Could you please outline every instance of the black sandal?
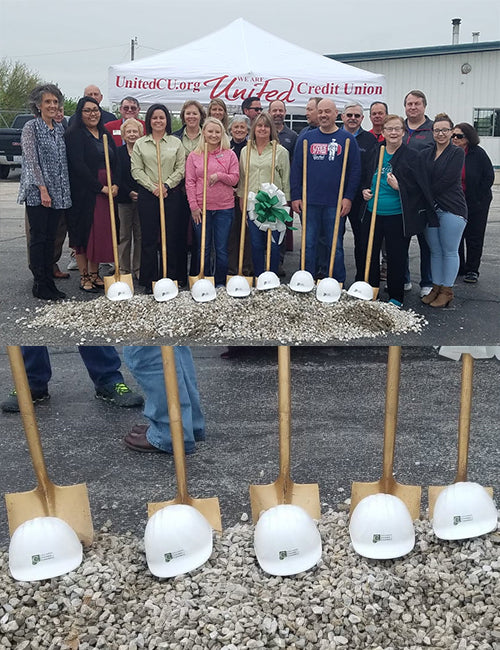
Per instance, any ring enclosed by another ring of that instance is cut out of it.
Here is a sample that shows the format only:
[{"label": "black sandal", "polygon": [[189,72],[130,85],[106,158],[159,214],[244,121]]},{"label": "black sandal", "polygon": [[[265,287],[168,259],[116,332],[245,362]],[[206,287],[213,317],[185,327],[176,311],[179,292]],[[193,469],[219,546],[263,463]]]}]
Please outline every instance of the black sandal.
[{"label": "black sandal", "polygon": [[87,273],[81,275],[80,280],[80,284],[79,288],[83,291],[87,293],[97,293],[98,290],[93,283],[89,274]]},{"label": "black sandal", "polygon": [[89,274],[90,280],[94,288],[98,290],[104,290],[104,283],[103,281],[98,274],[98,272],[90,272]]}]

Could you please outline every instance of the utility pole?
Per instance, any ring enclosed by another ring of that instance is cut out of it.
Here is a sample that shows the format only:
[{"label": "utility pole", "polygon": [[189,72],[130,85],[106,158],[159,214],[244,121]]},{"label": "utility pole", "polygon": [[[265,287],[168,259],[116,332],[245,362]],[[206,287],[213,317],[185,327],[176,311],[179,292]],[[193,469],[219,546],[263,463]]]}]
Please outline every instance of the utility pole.
[{"label": "utility pole", "polygon": [[135,47],[138,43],[138,40],[136,35],[135,37],[131,39],[131,61],[133,61],[135,57]]}]

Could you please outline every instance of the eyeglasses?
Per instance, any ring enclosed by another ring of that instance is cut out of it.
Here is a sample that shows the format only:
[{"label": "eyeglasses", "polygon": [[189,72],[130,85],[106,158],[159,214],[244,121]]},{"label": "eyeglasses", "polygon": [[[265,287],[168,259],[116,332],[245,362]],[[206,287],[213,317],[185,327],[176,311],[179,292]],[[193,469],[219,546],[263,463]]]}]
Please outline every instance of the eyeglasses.
[{"label": "eyeglasses", "polygon": [[441,134],[446,134],[448,133],[453,129],[449,128],[443,128],[441,129],[433,129],[433,133],[436,135]]},{"label": "eyeglasses", "polygon": [[254,107],[252,106],[248,108],[251,110],[253,110],[257,112],[262,112],[263,110],[263,108],[261,107]]},{"label": "eyeglasses", "polygon": [[361,116],[361,114],[355,113],[357,114],[351,113],[345,113],[346,117],[350,118],[354,118],[359,119]]},{"label": "eyeglasses", "polygon": [[133,112],[139,110],[137,106],[123,106],[122,105],[121,110],[126,111]]},{"label": "eyeglasses", "polygon": [[462,133],[455,133],[450,136],[454,139],[464,139],[465,135]]},{"label": "eyeglasses", "polygon": [[396,133],[399,132],[403,131],[403,128],[399,126],[397,127],[388,127],[384,126],[383,129],[385,131],[389,133],[394,132]]},{"label": "eyeglasses", "polygon": [[96,114],[100,113],[100,109],[98,108],[84,108],[83,110],[82,108],[82,113],[89,114]]}]

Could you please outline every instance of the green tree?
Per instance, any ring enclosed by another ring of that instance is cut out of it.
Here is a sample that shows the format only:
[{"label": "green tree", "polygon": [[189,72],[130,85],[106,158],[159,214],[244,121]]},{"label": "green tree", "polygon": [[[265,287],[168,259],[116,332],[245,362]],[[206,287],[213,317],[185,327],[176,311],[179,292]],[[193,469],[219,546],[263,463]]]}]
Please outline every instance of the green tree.
[{"label": "green tree", "polygon": [[13,62],[5,58],[0,60],[0,106],[3,111],[15,111],[28,109],[28,100],[31,90],[38,84],[43,83],[38,73],[29,69],[27,65],[18,61]]},{"label": "green tree", "polygon": [[64,103],[64,114],[68,117],[73,115],[76,109],[77,104],[78,102],[78,98],[66,97],[65,96]]}]

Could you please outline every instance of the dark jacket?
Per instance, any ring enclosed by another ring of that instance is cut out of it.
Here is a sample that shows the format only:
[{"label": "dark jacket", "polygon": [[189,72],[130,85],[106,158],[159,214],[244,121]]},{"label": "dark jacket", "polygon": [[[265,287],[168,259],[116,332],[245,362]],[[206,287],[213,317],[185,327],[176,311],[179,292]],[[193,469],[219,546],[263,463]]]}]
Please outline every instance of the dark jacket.
[{"label": "dark jacket", "polygon": [[426,116],[424,123],[417,128],[410,132],[407,119],[405,120],[405,124],[407,131],[402,141],[411,149],[420,150],[434,145],[434,139],[432,130],[433,126],[433,121]]},{"label": "dark jacket", "polygon": [[[98,171],[105,168],[104,151],[101,140],[97,141],[86,128],[70,128],[65,133],[67,156],[72,199],[72,206],[68,215],[68,227],[72,246],[87,246],[94,214],[96,196],[101,192],[103,185],[98,179]],[[115,143],[109,137],[108,142],[112,183],[119,185],[119,166]]]},{"label": "dark jacket", "polygon": [[425,170],[430,186],[431,194],[435,204],[444,211],[467,218],[467,207],[461,181],[461,176],[465,155],[463,150],[450,143],[436,160],[435,158],[436,146],[422,150],[419,154]]},{"label": "dark jacket", "polygon": [[468,149],[465,156],[465,197],[469,211],[474,211],[481,210],[488,207],[492,199],[492,194],[491,187],[494,182],[495,174],[490,158],[481,146],[475,146]]},{"label": "dark jacket", "polygon": [[[427,177],[422,166],[418,152],[403,144],[394,154],[391,160],[392,171],[398,181],[400,198],[402,207],[403,231],[405,237],[410,237],[423,231],[426,225],[438,225],[437,217],[433,208],[432,197]],[[377,147],[373,150],[371,160],[362,179],[362,189],[371,187],[372,179],[377,169],[380,147],[378,142]]]},{"label": "dark jacket", "polygon": [[117,203],[131,203],[132,200],[129,195],[131,191],[139,192],[140,186],[131,175],[131,163],[130,156],[128,152],[127,145],[123,145],[117,148],[117,154],[119,162],[119,190],[117,198]]}]

